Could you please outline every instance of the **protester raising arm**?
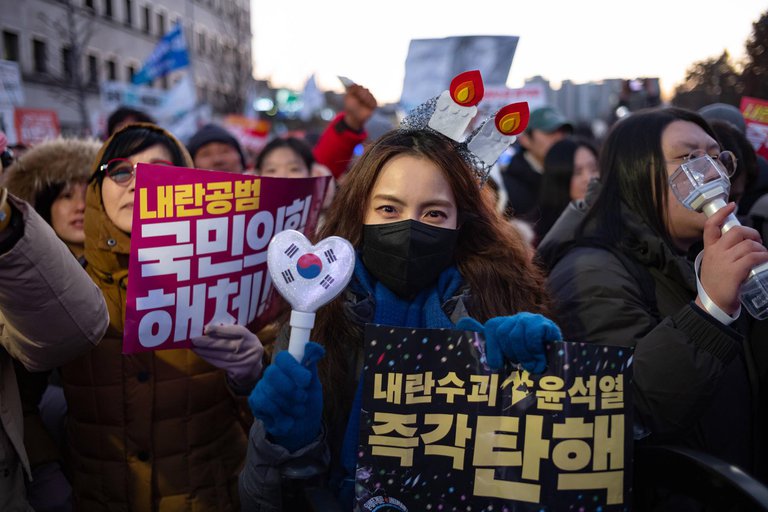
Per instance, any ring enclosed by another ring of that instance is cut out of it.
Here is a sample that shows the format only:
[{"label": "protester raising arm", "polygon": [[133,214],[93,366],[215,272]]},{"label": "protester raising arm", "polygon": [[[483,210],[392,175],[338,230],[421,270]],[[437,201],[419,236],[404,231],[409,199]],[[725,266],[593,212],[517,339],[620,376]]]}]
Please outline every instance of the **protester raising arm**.
[{"label": "protester raising arm", "polygon": [[313,150],[313,154],[316,161],[330,169],[335,179],[338,179],[346,172],[355,147],[366,140],[365,125],[377,107],[377,101],[367,88],[354,83],[347,88],[344,100],[344,111],[334,118],[321,135]]},{"label": "protester raising arm", "polygon": [[5,226],[0,232],[0,308],[3,326],[0,341],[11,356],[33,372],[56,368],[99,342],[108,324],[104,300],[98,289],[87,277],[81,266],[44,220],[26,203],[15,199],[2,188]]},{"label": "protester raising arm", "polygon": [[0,510],[22,510],[27,508],[24,472],[31,479],[31,470],[24,445],[22,410],[14,369],[14,359],[31,371],[49,370],[66,362],[99,343],[108,325],[109,320],[103,297],[66,247],[41,217],[26,203],[8,195],[5,188],[0,188],[0,347],[0,445],[8,448],[0,451],[0,466],[6,469],[0,481]]}]

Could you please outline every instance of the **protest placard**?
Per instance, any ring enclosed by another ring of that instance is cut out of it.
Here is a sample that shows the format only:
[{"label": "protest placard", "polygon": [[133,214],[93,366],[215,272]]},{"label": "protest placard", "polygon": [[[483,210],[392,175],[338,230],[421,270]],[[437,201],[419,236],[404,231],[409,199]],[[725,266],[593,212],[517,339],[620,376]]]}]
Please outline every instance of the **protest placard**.
[{"label": "protest placard", "polygon": [[494,510],[511,512],[579,510],[607,512],[629,510],[631,501],[632,461],[631,349],[560,341],[547,345],[548,371],[538,376],[512,367],[494,373],[485,365],[484,341],[478,333],[448,330],[396,328],[370,325],[366,327],[364,382],[356,483],[356,511],[386,510],[399,511],[455,510],[466,511]]},{"label": "protest placard", "polygon": [[740,107],[746,123],[746,136],[754,148],[757,153],[765,158],[768,158],[768,100],[749,97],[741,97]]},{"label": "protest placard", "polygon": [[308,235],[315,231],[328,178],[264,178],[231,173],[182,168],[150,164],[138,164],[127,292],[127,305],[123,347],[123,353],[190,347],[189,339],[201,335],[204,325],[213,322],[247,325],[255,332],[275,317],[279,303],[266,267],[268,245],[274,234],[286,229],[295,229]]}]

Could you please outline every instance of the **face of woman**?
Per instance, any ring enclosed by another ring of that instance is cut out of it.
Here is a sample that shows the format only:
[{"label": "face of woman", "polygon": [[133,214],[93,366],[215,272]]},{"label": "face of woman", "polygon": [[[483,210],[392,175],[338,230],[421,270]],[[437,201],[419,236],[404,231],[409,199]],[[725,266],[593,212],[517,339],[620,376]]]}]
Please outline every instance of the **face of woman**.
[{"label": "face of woman", "polygon": [[449,229],[457,229],[457,208],[455,199],[449,183],[438,166],[428,159],[406,155],[402,155],[392,159],[381,169],[370,195],[363,224],[382,224],[408,220],[415,220],[438,227]]},{"label": "face of woman", "polygon": [[[716,155],[720,152],[719,144],[695,123],[679,120],[671,123],[667,126],[662,134],[662,148],[666,165],[667,176],[673,174],[688,155],[693,151],[699,149],[707,152],[711,155]],[[676,246],[685,251],[695,242],[701,239],[706,218],[705,213],[700,213],[687,209],[674,195],[669,189],[665,206],[666,216],[665,221],[667,230]]]},{"label": "face of woman", "polygon": [[[135,183],[135,173],[128,182],[119,184],[115,182],[110,178],[105,176],[102,185],[102,199],[107,216],[117,228],[130,234],[132,225]],[[134,166],[139,163],[150,163],[156,161],[170,161],[172,157],[167,148],[161,144],[157,144],[127,158]]]},{"label": "face of woman", "polygon": [[306,166],[305,162],[296,152],[289,148],[285,147],[280,147],[271,151],[264,159],[260,170],[259,171],[262,176],[289,178],[305,178],[310,176],[310,171]]},{"label": "face of woman", "polygon": [[85,183],[77,182],[69,182],[61,191],[51,206],[51,219],[52,227],[60,239],[66,243],[79,244],[83,244],[85,236],[83,224],[84,220],[86,189],[87,187]]},{"label": "face of woman", "polygon": [[570,184],[570,196],[571,200],[576,200],[583,199],[586,195],[589,182],[594,178],[599,178],[599,172],[597,159],[593,153],[588,148],[581,146],[576,149],[574,156],[574,168]]}]

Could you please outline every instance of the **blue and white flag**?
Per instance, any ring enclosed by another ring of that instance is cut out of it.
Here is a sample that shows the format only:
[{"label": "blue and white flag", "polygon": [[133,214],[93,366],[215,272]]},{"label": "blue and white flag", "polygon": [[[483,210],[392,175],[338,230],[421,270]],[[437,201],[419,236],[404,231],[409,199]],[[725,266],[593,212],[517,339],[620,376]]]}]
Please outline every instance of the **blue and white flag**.
[{"label": "blue and white flag", "polygon": [[181,24],[177,22],[169,32],[164,35],[155,48],[138,73],[134,75],[133,84],[141,84],[148,83],[173,71],[188,66],[190,62],[185,39],[182,30]]}]

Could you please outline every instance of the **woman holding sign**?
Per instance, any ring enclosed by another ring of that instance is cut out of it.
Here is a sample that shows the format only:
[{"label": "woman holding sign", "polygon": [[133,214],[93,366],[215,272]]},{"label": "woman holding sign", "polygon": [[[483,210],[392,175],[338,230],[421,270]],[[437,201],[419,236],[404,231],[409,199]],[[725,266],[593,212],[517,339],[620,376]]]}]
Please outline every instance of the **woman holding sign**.
[{"label": "woman holding sign", "polygon": [[[318,239],[337,235],[350,241],[358,253],[352,281],[337,299],[318,311],[312,342],[308,343],[301,365],[287,351],[279,352],[248,399],[257,420],[251,430],[246,467],[239,482],[244,510],[281,510],[280,472],[307,475],[328,471],[321,477],[346,511],[352,508],[362,386],[360,382],[363,353],[363,325],[369,323],[418,328],[455,328],[485,331],[488,364],[499,369],[506,359],[521,363],[530,371],[541,372],[545,367],[544,342],[561,339],[557,326],[542,315],[548,311],[542,273],[529,261],[525,244],[495,211],[491,192],[482,186],[491,165],[525,125],[525,112],[517,112],[517,132],[485,134],[494,129],[493,119],[469,142],[458,143],[445,133],[462,135],[472,116],[443,117],[436,129],[426,123],[443,112],[432,105],[409,115],[401,129],[386,134],[373,144],[353,167],[329,212]],[[484,323],[464,318],[469,314]]]},{"label": "woman holding sign", "polygon": [[206,329],[206,335],[193,341],[195,349],[121,354],[133,212],[136,164],[147,163],[192,167],[191,159],[179,140],[153,124],[131,124],[116,132],[101,148],[87,189],[85,219],[85,255],[88,273],[103,292],[109,309],[110,325],[103,342],[85,356],[62,368],[62,378],[69,409],[67,429],[76,510],[234,511],[238,509],[237,475],[245,454],[246,435],[239,421],[238,406],[232,388],[250,389],[260,373],[263,349],[257,338],[242,327],[232,326]]}]

